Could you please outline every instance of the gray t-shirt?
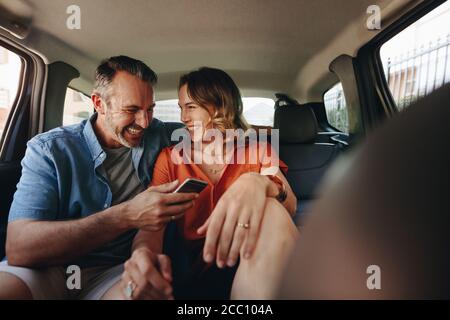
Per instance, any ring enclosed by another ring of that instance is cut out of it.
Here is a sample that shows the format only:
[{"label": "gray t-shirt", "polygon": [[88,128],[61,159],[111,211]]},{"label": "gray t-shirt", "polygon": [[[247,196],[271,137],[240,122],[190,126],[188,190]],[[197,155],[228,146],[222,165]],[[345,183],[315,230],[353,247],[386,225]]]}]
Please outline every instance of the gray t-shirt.
[{"label": "gray t-shirt", "polygon": [[[136,171],[134,168],[131,156],[131,149],[123,147],[116,149],[110,149],[104,148],[105,153],[107,154],[106,158],[102,164],[102,170],[106,175],[112,194],[112,201],[111,205],[119,204],[132,198],[144,190],[145,188],[140,181]],[[131,230],[119,236],[115,239],[91,252],[76,263],[82,267],[90,267],[102,265],[115,265],[123,262],[130,258],[132,241],[138,230]]]},{"label": "gray t-shirt", "polygon": [[102,165],[104,167],[112,194],[112,206],[128,200],[132,198],[144,190],[144,189],[133,166],[131,155],[131,149],[123,146],[122,148],[110,149],[105,148],[104,150],[107,155],[105,160]]}]

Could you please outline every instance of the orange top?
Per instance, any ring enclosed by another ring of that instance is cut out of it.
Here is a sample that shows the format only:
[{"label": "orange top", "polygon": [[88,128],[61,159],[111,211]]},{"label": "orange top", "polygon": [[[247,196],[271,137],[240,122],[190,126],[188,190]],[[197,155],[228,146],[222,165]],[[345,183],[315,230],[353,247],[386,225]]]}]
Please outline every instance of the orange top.
[{"label": "orange top", "polygon": [[[261,168],[266,168],[273,167],[274,161],[285,174],[287,171],[287,166],[280,160],[274,150],[267,144],[271,151],[269,155],[265,153],[266,149],[258,148],[255,143],[252,148],[247,142],[246,146],[234,147],[234,152],[233,156],[234,162],[226,165],[219,180],[214,185],[207,175],[201,170],[199,166],[186,157],[177,145],[165,148],[161,151],[155,164],[151,185],[155,186],[173,181],[177,179],[181,183],[188,178],[194,178],[206,181],[208,185],[199,195],[193,207],[187,210],[183,218],[179,220],[179,226],[183,231],[185,239],[190,240],[200,239],[206,237],[203,235],[198,235],[197,230],[208,218],[222,195],[234,182],[241,174],[249,172],[261,172]],[[251,151],[260,151],[258,158],[252,155]],[[237,153],[238,149],[245,152],[245,160],[242,156],[243,153]]]}]

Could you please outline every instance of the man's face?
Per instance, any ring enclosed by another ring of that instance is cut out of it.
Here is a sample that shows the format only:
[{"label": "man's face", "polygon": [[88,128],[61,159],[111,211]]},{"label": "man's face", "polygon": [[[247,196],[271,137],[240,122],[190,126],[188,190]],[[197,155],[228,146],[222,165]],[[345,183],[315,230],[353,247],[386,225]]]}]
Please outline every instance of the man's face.
[{"label": "man's face", "polygon": [[154,100],[154,94],[152,86],[127,72],[122,71],[118,71],[112,81],[108,90],[108,100],[102,99],[103,112],[99,112],[98,120],[102,122],[101,129],[102,142],[106,147],[113,148],[124,146],[131,148],[138,146],[143,136],[144,130],[150,125],[153,116]]}]

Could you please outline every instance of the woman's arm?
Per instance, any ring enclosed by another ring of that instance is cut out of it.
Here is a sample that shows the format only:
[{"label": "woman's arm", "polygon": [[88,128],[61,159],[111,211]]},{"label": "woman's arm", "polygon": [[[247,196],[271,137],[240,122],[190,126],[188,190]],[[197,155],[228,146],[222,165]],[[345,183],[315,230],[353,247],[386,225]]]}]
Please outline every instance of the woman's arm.
[{"label": "woman's arm", "polygon": [[[297,199],[283,173],[279,169],[275,175],[281,179],[286,189],[287,195],[286,199],[282,203],[291,216],[294,216],[296,211],[297,205]],[[267,193],[266,193],[268,197],[276,197],[280,191],[278,185],[269,178],[270,182],[267,188]],[[263,168],[261,171],[261,175],[266,175]]]},{"label": "woman's arm", "polygon": [[[156,231],[144,230],[139,230],[135,237],[133,242],[132,251],[141,248],[147,248],[154,253],[162,253],[162,245],[165,226],[160,230]],[[170,161],[170,158],[168,158],[168,149],[164,148],[159,154],[154,166],[151,183],[149,187],[162,185],[171,181],[170,176],[170,169],[168,161]]]},{"label": "woman's arm", "polygon": [[[139,299],[137,298],[162,299],[173,299],[171,282],[172,276],[170,258],[162,254],[165,226],[159,230],[155,231],[140,229],[133,240],[131,258],[124,263],[124,271],[119,285],[115,288],[117,292],[111,293],[112,297],[123,297],[123,293],[128,291],[129,286],[134,286],[134,290],[125,298]],[[167,153],[163,150],[160,154],[155,164],[151,186],[157,186],[169,181],[170,177],[168,165]]]},{"label": "woman's arm", "polygon": [[132,247],[132,251],[143,248],[147,248],[154,253],[162,253],[163,239],[165,228],[158,231],[139,230],[134,239]]},{"label": "woman's arm", "polygon": [[[282,204],[292,217],[295,214],[297,205],[297,199],[290,186],[288,181],[283,173],[287,173],[288,169],[287,165],[279,159],[278,150],[275,150],[270,143],[264,143],[260,142],[258,145],[258,151],[262,156],[260,174],[269,176],[272,175],[276,176],[280,178],[285,188],[287,193],[287,197],[282,203]],[[271,183],[268,183],[266,192],[267,196],[271,197],[275,197],[279,194],[280,190],[279,186],[276,183],[269,179]],[[267,151],[270,151],[270,157],[269,155]]]}]

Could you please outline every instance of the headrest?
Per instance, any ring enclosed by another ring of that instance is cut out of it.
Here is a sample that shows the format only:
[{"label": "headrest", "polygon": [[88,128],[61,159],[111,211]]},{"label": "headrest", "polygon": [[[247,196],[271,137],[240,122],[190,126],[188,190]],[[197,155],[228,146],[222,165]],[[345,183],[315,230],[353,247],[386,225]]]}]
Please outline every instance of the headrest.
[{"label": "headrest", "polygon": [[316,117],[311,107],[307,105],[292,104],[288,105],[282,105],[276,107],[274,115],[274,128],[279,130],[280,138],[280,142],[289,143],[308,143],[314,141],[318,131],[318,126]]}]

